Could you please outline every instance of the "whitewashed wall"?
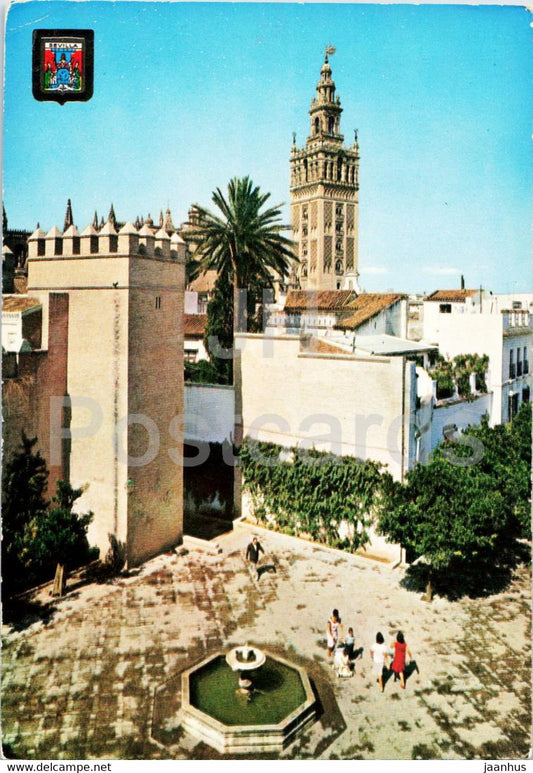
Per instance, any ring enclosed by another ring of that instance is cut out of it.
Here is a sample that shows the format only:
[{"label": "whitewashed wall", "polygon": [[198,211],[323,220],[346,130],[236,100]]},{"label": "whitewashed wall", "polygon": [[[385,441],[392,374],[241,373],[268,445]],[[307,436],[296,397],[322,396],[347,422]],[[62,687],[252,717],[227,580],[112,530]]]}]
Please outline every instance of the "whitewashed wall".
[{"label": "whitewashed wall", "polygon": [[434,407],[431,426],[431,450],[434,450],[438,443],[443,441],[444,437],[443,433],[443,429],[446,425],[455,424],[459,431],[464,429],[470,425],[476,425],[480,424],[482,418],[487,412],[490,416],[491,410],[492,393],[482,395],[472,401],[463,401],[444,406]]},{"label": "whitewashed wall", "polygon": [[216,442],[221,443],[225,440],[229,441],[233,434],[234,426],[234,391],[232,386],[198,384],[186,383],[185,388],[185,394],[184,441]]}]

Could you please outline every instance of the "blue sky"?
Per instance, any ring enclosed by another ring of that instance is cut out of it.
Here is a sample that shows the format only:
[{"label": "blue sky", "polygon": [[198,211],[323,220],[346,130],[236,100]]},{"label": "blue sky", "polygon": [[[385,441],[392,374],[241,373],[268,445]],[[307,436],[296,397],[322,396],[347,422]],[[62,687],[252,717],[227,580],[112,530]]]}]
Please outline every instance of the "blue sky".
[{"label": "blue sky", "polygon": [[[532,162],[531,129],[533,69],[531,15],[521,7],[424,5],[228,3],[46,2],[14,3],[7,17],[4,140],[4,199],[10,227],[62,227],[67,197],[72,199],[75,223],[83,229],[95,212],[106,215],[112,200],[119,220],[171,208],[175,224],[185,220],[191,202],[210,205],[211,192],[234,176],[248,174],[277,202],[289,202],[289,159],[293,130],[301,147],[308,133],[308,109],[319,75],[325,45],[334,45],[333,76],[343,105],[342,129],[349,144],[358,128],[361,154],[360,181],[359,266],[365,290],[431,291],[439,287],[458,287],[462,272],[468,286],[507,292],[531,290],[531,246]],[[60,105],[33,100],[31,89],[31,44],[33,28],[92,28],[95,32],[95,89],[90,102]]]}]

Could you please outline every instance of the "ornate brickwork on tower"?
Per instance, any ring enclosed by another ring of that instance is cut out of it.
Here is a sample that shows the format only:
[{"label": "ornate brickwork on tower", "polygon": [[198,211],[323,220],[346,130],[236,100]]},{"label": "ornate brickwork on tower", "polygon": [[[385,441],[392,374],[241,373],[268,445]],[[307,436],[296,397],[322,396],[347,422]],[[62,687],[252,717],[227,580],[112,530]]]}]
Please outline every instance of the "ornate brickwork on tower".
[{"label": "ornate brickwork on tower", "polygon": [[358,182],[359,149],[356,132],[353,146],[346,148],[340,129],[341,106],[340,98],[335,96],[335,86],[329,61],[330,49],[326,49],[325,61],[320,72],[320,79],[310,109],[310,134],[304,148],[298,150],[294,136],[290,161],[291,171],[291,215],[293,235],[300,263],[297,268],[298,282],[301,289],[317,290],[358,289]]}]

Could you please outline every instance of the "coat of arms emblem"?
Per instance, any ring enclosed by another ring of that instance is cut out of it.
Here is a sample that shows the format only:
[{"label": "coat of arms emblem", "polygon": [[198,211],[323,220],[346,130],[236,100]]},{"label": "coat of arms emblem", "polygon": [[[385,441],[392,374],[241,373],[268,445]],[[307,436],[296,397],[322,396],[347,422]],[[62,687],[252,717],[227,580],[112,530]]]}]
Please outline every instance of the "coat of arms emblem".
[{"label": "coat of arms emblem", "polygon": [[93,92],[93,48],[94,34],[92,30],[35,30],[33,41],[33,93],[35,98],[41,100],[53,100],[63,104],[67,101],[89,100]]}]

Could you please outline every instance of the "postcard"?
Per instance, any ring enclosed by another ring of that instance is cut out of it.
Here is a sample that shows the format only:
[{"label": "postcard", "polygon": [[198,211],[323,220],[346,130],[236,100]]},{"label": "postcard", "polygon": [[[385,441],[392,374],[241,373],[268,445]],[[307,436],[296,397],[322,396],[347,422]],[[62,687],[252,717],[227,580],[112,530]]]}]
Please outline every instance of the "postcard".
[{"label": "postcard", "polygon": [[36,770],[111,770],[133,761],[339,761],[471,762],[488,770],[525,770],[530,747],[531,691],[531,408],[533,308],[529,223],[531,195],[531,16],[520,6],[30,0],[11,4],[6,18],[3,159],[2,743],[4,760],[28,760]]}]

